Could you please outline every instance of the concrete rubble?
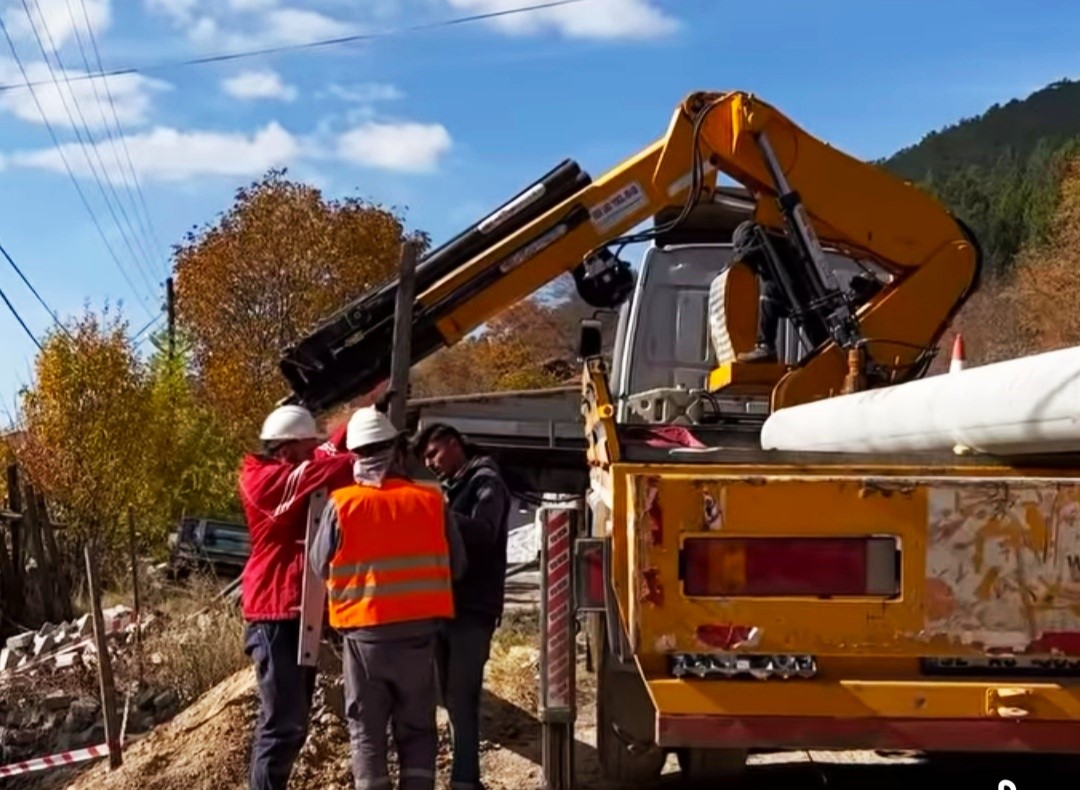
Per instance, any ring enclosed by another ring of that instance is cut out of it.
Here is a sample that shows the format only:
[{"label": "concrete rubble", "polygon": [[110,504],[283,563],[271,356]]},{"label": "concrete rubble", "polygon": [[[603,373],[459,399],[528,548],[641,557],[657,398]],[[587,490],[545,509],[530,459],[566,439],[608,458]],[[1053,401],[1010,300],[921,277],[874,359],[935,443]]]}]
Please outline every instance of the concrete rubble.
[{"label": "concrete rubble", "polygon": [[[92,646],[93,622],[90,615],[86,614],[72,621],[58,624],[46,623],[36,631],[29,631],[9,637],[0,652],[0,684],[5,673],[13,671],[17,672],[48,661],[60,667],[67,667],[77,662],[77,656]],[[132,610],[122,604],[103,610],[104,630],[108,638],[128,633],[134,629],[134,619]]]}]

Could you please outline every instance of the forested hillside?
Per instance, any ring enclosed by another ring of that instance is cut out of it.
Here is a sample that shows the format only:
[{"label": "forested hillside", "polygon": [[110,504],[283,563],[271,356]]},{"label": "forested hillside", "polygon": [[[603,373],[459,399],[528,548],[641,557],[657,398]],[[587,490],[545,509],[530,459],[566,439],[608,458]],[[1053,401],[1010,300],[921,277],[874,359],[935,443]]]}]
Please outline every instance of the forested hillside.
[{"label": "forested hillside", "polygon": [[993,276],[1004,273],[1023,245],[1046,241],[1065,166],[1078,151],[1077,139],[1080,134],[1080,82],[1063,80],[1052,84],[1023,99],[1015,99],[1003,105],[995,104],[979,117],[964,119],[943,129],[929,133],[917,144],[903,149],[881,163],[886,169],[925,187],[953,209],[977,234],[986,256],[987,272]]}]

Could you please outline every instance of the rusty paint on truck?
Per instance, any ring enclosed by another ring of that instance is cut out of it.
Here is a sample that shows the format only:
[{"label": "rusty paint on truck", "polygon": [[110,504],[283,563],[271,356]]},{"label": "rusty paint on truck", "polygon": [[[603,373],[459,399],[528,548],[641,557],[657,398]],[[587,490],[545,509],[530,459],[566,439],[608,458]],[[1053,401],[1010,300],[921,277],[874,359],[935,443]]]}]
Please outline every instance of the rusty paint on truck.
[{"label": "rusty paint on truck", "polygon": [[[630,607],[635,648],[647,656],[663,644],[666,652],[712,650],[805,651],[819,656],[902,657],[986,655],[1004,650],[1065,653],[1080,637],[1080,482],[1049,487],[1042,481],[1003,479],[972,486],[971,481],[934,479],[918,481],[856,476],[799,474],[750,480],[718,469],[711,475],[697,469],[671,474],[637,474],[628,476],[628,543],[633,546],[631,571],[641,597]],[[753,597],[733,595],[688,596],[681,577],[681,553],[686,539],[828,537],[881,536],[895,538],[900,548],[900,595],[854,597]],[[755,630],[756,640],[703,641],[699,635],[717,624]]]},{"label": "rusty paint on truck", "polygon": [[1059,641],[1058,652],[1077,640],[1055,640],[1055,635],[1080,634],[1080,485],[1071,483],[1052,486],[1011,482],[987,485],[981,489],[935,486],[929,489],[929,536],[924,596],[927,602],[925,636],[980,646],[988,652],[1029,652],[1051,648]]}]

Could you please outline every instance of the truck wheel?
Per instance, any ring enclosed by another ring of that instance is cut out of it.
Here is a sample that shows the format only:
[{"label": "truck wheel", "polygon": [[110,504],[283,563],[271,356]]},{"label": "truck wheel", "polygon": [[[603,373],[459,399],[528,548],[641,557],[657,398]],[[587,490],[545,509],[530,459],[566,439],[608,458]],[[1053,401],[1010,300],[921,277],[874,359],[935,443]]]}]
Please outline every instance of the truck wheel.
[{"label": "truck wheel", "polygon": [[652,742],[655,717],[654,708],[644,683],[636,671],[622,671],[617,667],[604,638],[599,645],[599,671],[597,675],[597,748],[602,776],[606,782],[629,788],[644,787],[658,780],[667,755]]},{"label": "truck wheel", "polygon": [[683,783],[690,786],[715,787],[717,782],[731,781],[740,777],[745,771],[748,752],[746,750],[709,748],[688,748],[676,750],[676,754],[683,777]]}]

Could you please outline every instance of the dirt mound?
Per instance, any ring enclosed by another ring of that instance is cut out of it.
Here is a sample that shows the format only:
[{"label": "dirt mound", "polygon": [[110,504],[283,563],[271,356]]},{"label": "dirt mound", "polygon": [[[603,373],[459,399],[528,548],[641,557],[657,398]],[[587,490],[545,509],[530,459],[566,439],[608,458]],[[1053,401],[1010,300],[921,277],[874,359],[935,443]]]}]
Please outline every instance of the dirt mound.
[{"label": "dirt mound", "polygon": [[106,764],[99,764],[86,771],[67,787],[72,790],[134,790],[145,788],[160,790],[207,790],[245,787],[252,732],[257,708],[257,697],[253,671],[249,669],[238,672],[206,694],[172,720],[125,748],[123,768],[110,772]]},{"label": "dirt mound", "polygon": [[[246,787],[252,737],[258,705],[254,671],[249,665],[207,692],[169,722],[158,726],[149,734],[130,742],[124,752],[124,767],[110,773],[105,759],[89,768],[57,770],[42,777],[34,790],[136,790],[239,790]],[[535,614],[522,618],[512,617],[497,634],[488,666],[482,708],[481,766],[486,786],[492,790],[516,790],[540,786],[540,727],[536,718],[538,653]],[[295,766],[289,787],[304,788],[352,788],[348,733],[342,716],[343,692],[340,668],[327,667],[320,674],[311,720],[311,733]],[[449,725],[445,711],[438,709],[440,751],[438,760],[439,788],[448,788],[451,757]],[[391,753],[391,775],[396,776],[396,757]]]}]

